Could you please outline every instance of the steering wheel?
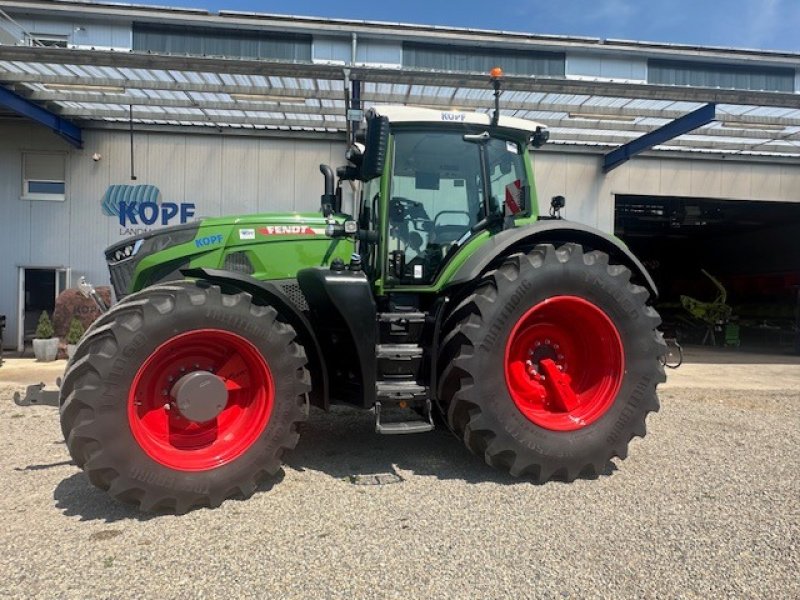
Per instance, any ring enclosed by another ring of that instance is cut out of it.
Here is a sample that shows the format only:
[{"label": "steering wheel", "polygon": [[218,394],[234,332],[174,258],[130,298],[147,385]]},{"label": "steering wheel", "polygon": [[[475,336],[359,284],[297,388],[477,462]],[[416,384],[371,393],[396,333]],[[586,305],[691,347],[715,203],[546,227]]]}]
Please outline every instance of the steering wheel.
[{"label": "steering wheel", "polygon": [[420,220],[427,221],[431,220],[421,202],[416,201],[403,197],[396,196],[391,198],[389,205],[389,220],[393,223],[398,223],[406,220],[415,221]]}]

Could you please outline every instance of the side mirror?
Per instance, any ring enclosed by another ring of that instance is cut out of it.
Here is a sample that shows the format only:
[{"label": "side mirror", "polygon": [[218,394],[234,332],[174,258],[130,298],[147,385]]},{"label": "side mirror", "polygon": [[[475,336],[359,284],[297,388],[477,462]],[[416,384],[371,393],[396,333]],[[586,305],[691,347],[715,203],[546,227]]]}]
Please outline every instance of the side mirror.
[{"label": "side mirror", "polygon": [[545,129],[540,126],[537,126],[536,130],[531,136],[530,143],[534,148],[538,148],[545,144],[549,139],[550,134],[549,130]]},{"label": "side mirror", "polygon": [[564,196],[558,195],[552,197],[551,201],[550,212],[551,217],[560,219],[561,217],[560,211],[564,208],[566,204],[566,200]]},{"label": "side mirror", "polygon": [[353,143],[347,150],[345,154],[345,159],[354,165],[359,166],[362,164],[364,156],[364,145],[359,143]]},{"label": "side mirror", "polygon": [[332,168],[325,164],[320,164],[319,169],[324,177],[324,192],[321,196],[321,208],[323,216],[327,218],[334,213],[334,208],[336,201],[336,195],[334,189],[334,177]]},{"label": "side mirror", "polygon": [[361,165],[361,180],[368,181],[380,176],[383,172],[385,164],[388,146],[389,134],[389,120],[385,117],[380,117],[372,114],[367,117],[367,126],[365,138],[365,151],[362,158]]}]

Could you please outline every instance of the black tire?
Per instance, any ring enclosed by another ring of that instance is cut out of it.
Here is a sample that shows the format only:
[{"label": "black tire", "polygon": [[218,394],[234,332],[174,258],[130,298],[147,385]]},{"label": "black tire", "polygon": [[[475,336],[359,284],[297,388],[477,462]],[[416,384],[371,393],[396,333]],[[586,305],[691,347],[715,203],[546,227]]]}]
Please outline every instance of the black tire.
[{"label": "black tire", "polygon": [[[555,479],[571,481],[579,476],[594,477],[605,471],[611,457],[626,458],[630,439],[646,434],[645,420],[648,414],[659,409],[655,386],[666,379],[659,358],[667,352],[662,336],[656,329],[661,321],[655,310],[647,304],[649,295],[645,289],[630,282],[631,271],[625,266],[610,264],[608,255],[598,251],[585,252],[579,244],[565,244],[558,248],[542,244],[525,254],[519,253],[507,257],[498,268],[485,274],[466,298],[456,306],[446,320],[440,362],[442,366],[439,393],[451,427],[473,453],[483,457],[488,464],[518,476],[526,475],[539,482]],[[555,431],[539,426],[524,416],[514,403],[506,384],[504,365],[506,343],[516,323],[529,308],[549,298],[560,295],[576,296],[592,303],[607,315],[619,333],[625,360],[625,372],[613,403],[599,419],[575,431]]]},{"label": "black tire", "polygon": [[[281,319],[274,307],[255,304],[248,293],[223,293],[219,287],[183,281],[153,286],[127,297],[94,323],[80,342],[65,374],[60,397],[61,426],[71,456],[93,484],[119,500],[137,505],[143,510],[183,513],[196,506],[218,506],[229,497],[250,497],[261,481],[279,471],[282,454],[295,447],[299,437],[297,426],[308,417],[307,395],[311,388],[305,350],[295,340],[295,330]],[[128,392],[139,368],[156,348],[176,335],[200,329],[216,329],[230,332],[248,340],[264,358],[272,375],[274,390],[271,413],[264,429],[241,455],[221,466],[205,470],[180,470],[168,467],[150,457],[136,441],[128,420]]]}]

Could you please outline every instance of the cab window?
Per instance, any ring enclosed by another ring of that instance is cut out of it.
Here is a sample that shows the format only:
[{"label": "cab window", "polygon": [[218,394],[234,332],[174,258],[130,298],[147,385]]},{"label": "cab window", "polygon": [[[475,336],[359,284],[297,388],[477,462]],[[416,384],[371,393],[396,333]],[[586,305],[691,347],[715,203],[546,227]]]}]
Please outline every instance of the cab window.
[{"label": "cab window", "polygon": [[507,216],[529,212],[527,196],[527,175],[524,163],[524,155],[520,146],[515,142],[507,140],[492,138],[485,145],[485,153],[490,184],[490,191],[493,204],[499,210],[502,206]]},{"label": "cab window", "polygon": [[[483,217],[482,183],[480,149],[477,144],[464,142],[462,132],[424,132],[408,131],[395,133],[394,160],[388,209],[388,251],[390,264],[402,263],[402,274],[394,278],[409,283],[430,283],[453,246]],[[397,272],[394,266],[388,273]]]}]

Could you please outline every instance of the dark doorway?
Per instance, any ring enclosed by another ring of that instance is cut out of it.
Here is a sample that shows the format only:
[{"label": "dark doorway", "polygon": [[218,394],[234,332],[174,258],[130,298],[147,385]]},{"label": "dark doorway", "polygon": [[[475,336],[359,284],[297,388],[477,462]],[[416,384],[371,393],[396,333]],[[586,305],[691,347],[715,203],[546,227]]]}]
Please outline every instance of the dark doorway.
[{"label": "dark doorway", "polygon": [[[658,307],[664,318],[666,332],[685,342],[711,342],[712,333],[717,345],[743,345],[784,350],[793,347],[797,340],[798,296],[800,292],[800,203],[620,195],[616,197],[615,232],[646,264],[654,278],[661,294]],[[718,315],[718,319],[697,317],[706,309],[706,315]],[[715,327],[709,320],[718,321]]]},{"label": "dark doorway", "polygon": [[56,280],[55,269],[26,268],[24,275],[24,338],[26,342],[33,339],[38,321],[42,312],[46,310],[51,318],[55,307],[56,289]]}]

